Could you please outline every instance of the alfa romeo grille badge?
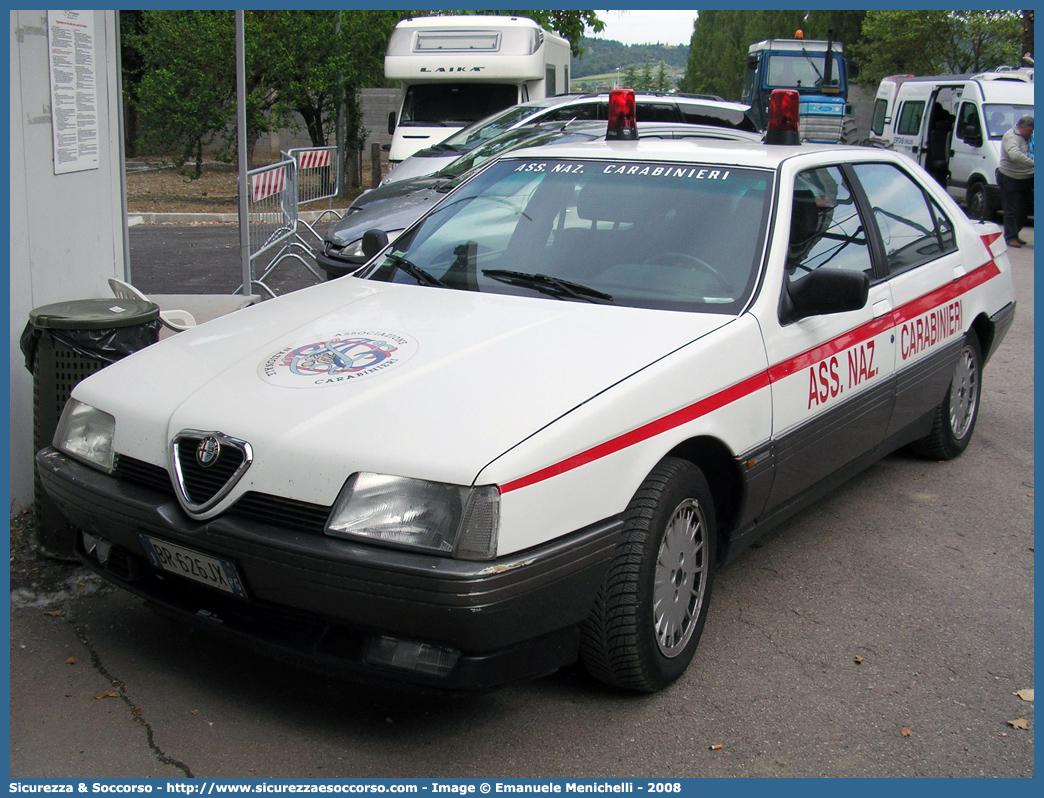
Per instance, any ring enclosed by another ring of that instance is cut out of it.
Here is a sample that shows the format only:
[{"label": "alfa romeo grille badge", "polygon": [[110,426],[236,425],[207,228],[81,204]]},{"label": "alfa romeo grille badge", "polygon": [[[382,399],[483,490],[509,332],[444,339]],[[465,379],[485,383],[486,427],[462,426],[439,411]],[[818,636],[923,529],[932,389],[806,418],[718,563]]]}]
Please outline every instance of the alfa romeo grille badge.
[{"label": "alfa romeo grille badge", "polygon": [[214,465],[218,460],[220,456],[221,445],[218,439],[213,436],[207,436],[200,440],[196,448],[195,454],[197,463],[203,468],[208,468]]}]

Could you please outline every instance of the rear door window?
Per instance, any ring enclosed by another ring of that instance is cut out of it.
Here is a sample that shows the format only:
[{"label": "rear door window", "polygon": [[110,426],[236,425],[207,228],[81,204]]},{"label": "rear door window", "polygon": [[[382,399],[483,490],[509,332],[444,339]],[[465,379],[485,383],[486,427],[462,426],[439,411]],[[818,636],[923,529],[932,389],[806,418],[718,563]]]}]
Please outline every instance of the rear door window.
[{"label": "rear door window", "polygon": [[892,164],[876,163],[861,163],[852,167],[869,200],[874,220],[883,242],[890,275],[901,272],[957,250],[953,225],[935,201],[903,171]]},{"label": "rear door window", "polygon": [[644,101],[639,99],[636,103],[636,120],[640,122],[679,122],[678,112],[673,102],[651,101]]},{"label": "rear door window", "polygon": [[607,104],[601,104],[597,102],[588,102],[580,104],[576,104],[556,109],[540,117],[539,122],[564,122],[572,120],[598,120],[607,118]]},{"label": "rear door window", "polygon": [[896,126],[896,135],[917,135],[920,129],[925,107],[925,101],[909,101],[904,102],[900,110],[899,119]]},{"label": "rear door window", "polygon": [[871,129],[874,134],[879,136],[883,135],[888,106],[888,102],[885,98],[876,99],[871,124]]}]

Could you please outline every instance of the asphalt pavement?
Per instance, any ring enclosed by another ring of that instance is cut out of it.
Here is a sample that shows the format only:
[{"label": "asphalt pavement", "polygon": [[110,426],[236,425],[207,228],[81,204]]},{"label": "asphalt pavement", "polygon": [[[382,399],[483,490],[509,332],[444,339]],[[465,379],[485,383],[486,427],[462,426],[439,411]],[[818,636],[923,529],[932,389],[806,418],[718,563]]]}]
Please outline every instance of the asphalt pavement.
[{"label": "asphalt pavement", "polygon": [[[243,271],[239,227],[233,224],[200,221],[192,224],[139,224],[129,228],[131,283],[147,294],[179,294],[192,293],[215,294],[236,292],[243,282]],[[276,294],[282,294],[319,282],[298,259],[290,257],[279,262],[266,281]],[[255,277],[263,273],[282,248],[277,248],[259,257],[254,273]],[[320,241],[305,229],[301,239],[310,247],[317,247]],[[318,234],[323,235],[330,223],[329,219],[314,226]],[[306,251],[298,245],[289,251],[298,254]],[[198,218],[209,218],[201,213]]]},{"label": "asphalt pavement", "polygon": [[[157,616],[130,594],[103,586],[76,565],[53,566],[52,577],[11,595],[11,775],[15,777],[476,777],[480,776],[947,777],[1031,777],[1034,773],[1034,705],[1015,694],[1033,686],[1034,304],[1033,229],[1030,246],[1011,252],[1019,308],[1008,338],[985,370],[981,412],[971,447],[958,459],[942,464],[899,453],[889,456],[795,518],[719,574],[703,640],[690,668],[678,682],[657,695],[637,696],[601,688],[576,665],[534,682],[460,700],[415,696],[321,678],[213,641]],[[236,227],[140,225],[130,230],[133,281],[146,292],[227,292],[237,287],[241,274]],[[310,284],[301,267],[287,264],[287,280]]]}]

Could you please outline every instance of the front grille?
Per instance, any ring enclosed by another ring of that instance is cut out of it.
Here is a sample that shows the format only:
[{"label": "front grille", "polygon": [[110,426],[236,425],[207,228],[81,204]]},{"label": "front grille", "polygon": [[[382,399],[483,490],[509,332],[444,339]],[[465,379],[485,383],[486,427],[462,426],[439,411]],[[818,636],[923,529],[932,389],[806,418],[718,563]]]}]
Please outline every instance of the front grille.
[{"label": "front grille", "polygon": [[[188,510],[199,512],[214,504],[227,494],[249,466],[251,461],[251,451],[248,443],[217,433],[185,431],[177,436],[173,443],[179,486],[182,500]],[[211,461],[204,465],[197,457],[197,448],[207,443],[211,444]]]},{"label": "front grille", "polygon": [[227,514],[304,533],[320,535],[324,534],[331,507],[288,499],[256,492],[248,492],[231,507]]},{"label": "front grille", "polygon": [[[227,516],[245,519],[295,532],[319,535],[324,533],[331,507],[258,492],[251,491],[243,495],[227,512]],[[124,455],[118,455],[113,477],[120,480],[160,491],[169,496],[174,496],[175,492],[168,471],[164,468]]]},{"label": "front grille", "polygon": [[168,495],[174,495],[174,489],[168,471],[164,468],[129,457],[122,455],[117,455],[115,464],[114,475],[117,479],[161,491]]}]

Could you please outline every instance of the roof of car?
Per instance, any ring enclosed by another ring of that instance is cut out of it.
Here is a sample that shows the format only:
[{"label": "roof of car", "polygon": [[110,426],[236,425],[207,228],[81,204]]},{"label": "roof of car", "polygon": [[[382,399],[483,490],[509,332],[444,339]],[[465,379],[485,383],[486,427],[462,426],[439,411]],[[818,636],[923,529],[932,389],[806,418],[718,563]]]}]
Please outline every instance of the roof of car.
[{"label": "roof of car", "polygon": [[591,159],[677,161],[710,164],[718,163],[743,167],[774,169],[787,159],[826,152],[838,153],[839,160],[889,160],[902,162],[900,156],[882,149],[844,145],[803,144],[799,146],[769,145],[744,141],[681,139],[665,140],[659,139],[639,141],[599,141],[587,143],[550,145],[509,151],[500,156],[502,160],[551,158],[558,159]]},{"label": "roof of car", "polygon": [[[745,110],[749,108],[747,104],[727,101],[720,98],[712,99],[706,96],[681,94],[664,92],[635,91],[636,100],[647,99],[659,99],[672,101],[733,110]],[[589,92],[585,93],[574,93],[564,94],[520,104],[522,106],[538,109],[559,105],[567,102],[594,99],[601,99],[608,100],[608,92]]]}]

